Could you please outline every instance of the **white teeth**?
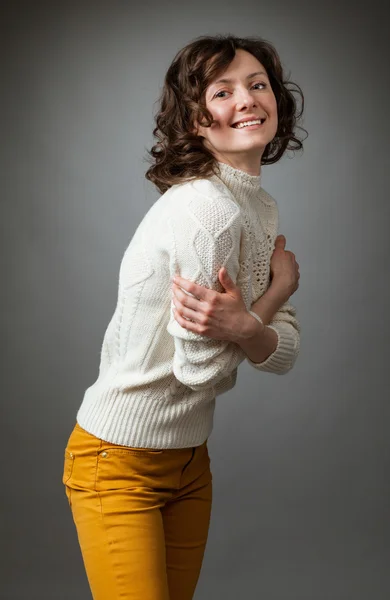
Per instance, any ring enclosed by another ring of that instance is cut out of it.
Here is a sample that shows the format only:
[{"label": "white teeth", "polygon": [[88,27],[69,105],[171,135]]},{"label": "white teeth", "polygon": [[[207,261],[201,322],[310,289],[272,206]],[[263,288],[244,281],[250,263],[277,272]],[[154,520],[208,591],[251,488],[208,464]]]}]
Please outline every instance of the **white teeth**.
[{"label": "white teeth", "polygon": [[261,124],[261,119],[257,119],[257,120],[248,121],[246,122],[242,122],[234,126],[236,128],[241,128],[252,125],[257,124]]}]

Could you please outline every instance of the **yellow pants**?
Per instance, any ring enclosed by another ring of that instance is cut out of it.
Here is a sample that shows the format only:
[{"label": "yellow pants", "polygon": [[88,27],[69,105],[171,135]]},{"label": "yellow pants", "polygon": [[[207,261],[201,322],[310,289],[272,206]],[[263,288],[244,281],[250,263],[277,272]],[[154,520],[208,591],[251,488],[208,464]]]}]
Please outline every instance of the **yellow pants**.
[{"label": "yellow pants", "polygon": [[208,534],[212,499],[212,480],[207,442],[195,448],[159,450],[133,448],[107,443],[88,433],[76,424],[65,450],[63,481],[76,528],[87,575],[94,600],[191,600],[199,577]]}]

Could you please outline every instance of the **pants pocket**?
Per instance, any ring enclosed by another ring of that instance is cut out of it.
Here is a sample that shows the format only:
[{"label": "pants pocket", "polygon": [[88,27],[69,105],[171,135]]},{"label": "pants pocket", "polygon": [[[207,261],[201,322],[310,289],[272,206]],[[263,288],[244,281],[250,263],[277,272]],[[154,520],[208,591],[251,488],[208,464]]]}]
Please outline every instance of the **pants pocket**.
[{"label": "pants pocket", "polygon": [[105,445],[98,453],[96,466],[97,470],[96,475],[96,479],[97,491],[105,491],[119,489],[138,487],[159,487],[163,484],[165,472],[165,454],[163,450],[159,450],[139,448],[127,448],[115,446],[109,446]]}]

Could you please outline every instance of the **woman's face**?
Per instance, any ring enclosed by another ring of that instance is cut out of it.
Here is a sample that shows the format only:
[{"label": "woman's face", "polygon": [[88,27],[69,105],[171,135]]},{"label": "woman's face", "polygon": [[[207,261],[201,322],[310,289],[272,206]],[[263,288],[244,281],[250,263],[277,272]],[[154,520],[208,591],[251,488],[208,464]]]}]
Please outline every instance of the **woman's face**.
[{"label": "woman's face", "polygon": [[[259,175],[261,158],[266,146],[275,136],[278,125],[278,121],[276,99],[272,90],[265,68],[253,55],[246,51],[239,49],[236,53],[235,57],[223,74],[219,76],[207,88],[205,94],[206,106],[212,115],[215,122],[209,127],[197,126],[197,133],[205,139],[204,144],[218,160],[254,175]],[[236,128],[237,123],[243,121],[251,121],[255,119],[265,119],[263,123]]]}]

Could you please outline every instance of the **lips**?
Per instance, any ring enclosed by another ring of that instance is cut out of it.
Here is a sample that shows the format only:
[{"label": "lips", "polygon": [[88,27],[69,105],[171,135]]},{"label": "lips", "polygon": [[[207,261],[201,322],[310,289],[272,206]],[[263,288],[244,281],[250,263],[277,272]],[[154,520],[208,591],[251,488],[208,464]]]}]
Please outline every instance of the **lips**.
[{"label": "lips", "polygon": [[260,124],[263,124],[266,119],[264,118],[256,117],[252,117],[254,118],[248,118],[238,121],[231,125],[232,128],[238,128],[236,127],[242,123],[243,123],[260,120]]}]

